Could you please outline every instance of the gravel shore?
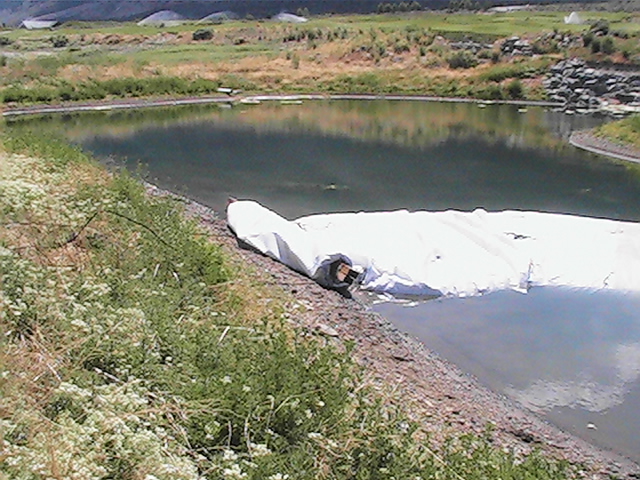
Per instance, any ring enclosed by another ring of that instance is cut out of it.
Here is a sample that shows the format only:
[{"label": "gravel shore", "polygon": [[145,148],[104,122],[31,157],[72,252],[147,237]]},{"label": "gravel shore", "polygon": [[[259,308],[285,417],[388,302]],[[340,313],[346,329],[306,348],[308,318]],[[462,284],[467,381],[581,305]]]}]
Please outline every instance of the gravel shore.
[{"label": "gravel shore", "polygon": [[[181,197],[190,215],[194,216],[209,233],[212,240],[220,244],[232,255],[251,268],[261,283],[276,286],[297,303],[306,306],[305,313],[297,313],[291,318],[301,331],[314,333],[325,337],[327,342],[353,342],[355,346],[354,354],[359,363],[364,366],[375,384],[396,390],[411,415],[429,431],[434,439],[443,438],[446,434],[483,433],[490,424],[493,428],[492,436],[495,446],[525,453],[537,448],[554,457],[568,460],[572,463],[583,465],[584,474],[589,478],[640,478],[640,466],[614,453],[601,450],[576,437],[569,435],[515,404],[508,399],[491,391],[414,339],[399,331],[381,316],[371,311],[365,303],[322,288],[310,279],[259,253],[241,248],[223,220],[210,208]],[[169,193],[148,185],[149,194],[164,195]]]},{"label": "gravel shore", "polygon": [[573,132],[568,142],[577,147],[598,154],[614,158],[620,160],[635,162],[640,164],[640,150],[628,144],[617,143],[607,139],[593,135],[590,130]]}]

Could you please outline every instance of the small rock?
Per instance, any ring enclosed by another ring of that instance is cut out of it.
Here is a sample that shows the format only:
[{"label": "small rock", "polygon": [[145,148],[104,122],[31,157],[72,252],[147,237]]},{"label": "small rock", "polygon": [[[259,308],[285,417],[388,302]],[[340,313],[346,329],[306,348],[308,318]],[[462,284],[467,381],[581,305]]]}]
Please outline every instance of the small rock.
[{"label": "small rock", "polygon": [[392,358],[393,358],[398,361],[406,362],[410,362],[414,360],[408,355],[397,352],[391,354]]},{"label": "small rock", "polygon": [[531,433],[521,429],[517,430],[514,430],[511,432],[513,435],[521,440],[526,443],[534,443],[536,440],[535,436]]},{"label": "small rock", "polygon": [[330,337],[339,337],[339,333],[333,328],[327,325],[323,324],[318,324],[315,328],[316,332],[317,332],[322,335],[324,335]]}]

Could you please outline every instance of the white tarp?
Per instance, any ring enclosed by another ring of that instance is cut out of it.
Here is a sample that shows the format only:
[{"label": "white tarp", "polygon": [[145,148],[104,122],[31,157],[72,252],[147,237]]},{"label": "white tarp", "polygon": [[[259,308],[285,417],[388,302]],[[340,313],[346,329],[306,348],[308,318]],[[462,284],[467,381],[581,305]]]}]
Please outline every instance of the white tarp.
[{"label": "white tarp", "polygon": [[564,19],[564,23],[567,24],[571,24],[578,25],[583,23],[582,19],[580,17],[576,12],[572,12],[569,16],[565,16]]},{"label": "white tarp", "polygon": [[332,286],[327,270],[330,263],[339,258],[363,271],[361,287],[368,290],[393,294],[468,296],[504,289],[526,290],[532,286],[562,286],[595,289],[612,289],[640,291],[640,224],[559,214],[513,211],[489,213],[481,209],[470,212],[448,211],[443,212],[407,211],[364,213],[344,213],[313,215],[289,221],[257,203],[250,201],[237,201],[229,205],[227,212],[228,223],[240,240],[318,281],[325,286]]}]

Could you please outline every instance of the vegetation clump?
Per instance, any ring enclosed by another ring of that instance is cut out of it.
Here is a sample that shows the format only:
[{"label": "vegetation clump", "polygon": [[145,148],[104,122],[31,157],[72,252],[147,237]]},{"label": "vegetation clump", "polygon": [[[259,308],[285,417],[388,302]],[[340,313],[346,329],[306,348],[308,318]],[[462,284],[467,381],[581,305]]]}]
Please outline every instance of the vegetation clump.
[{"label": "vegetation clump", "polygon": [[209,29],[198,29],[193,32],[192,37],[193,41],[202,41],[211,40],[213,37],[213,31]]},{"label": "vegetation clump", "polygon": [[215,92],[220,85],[220,82],[201,79],[189,80],[178,77],[159,76],[148,78],[115,78],[101,81],[96,80],[73,84],[66,82],[60,82],[55,86],[32,87],[19,85],[13,85],[7,88],[2,92],[0,97],[3,103],[45,103],[59,101],[99,100],[109,98],[128,98],[176,95],[202,95]]},{"label": "vegetation clump", "polygon": [[477,57],[470,52],[466,51],[460,51],[450,56],[447,60],[450,68],[457,69],[465,69],[472,68],[478,65],[478,61]]},{"label": "vegetation clump", "polygon": [[603,137],[626,144],[631,145],[637,149],[640,149],[640,115],[637,114],[618,121],[604,124],[596,128],[594,132],[598,136]]},{"label": "vegetation clump", "polygon": [[54,48],[63,48],[69,45],[69,40],[67,36],[63,35],[59,35],[55,36],[50,39],[51,43]]}]

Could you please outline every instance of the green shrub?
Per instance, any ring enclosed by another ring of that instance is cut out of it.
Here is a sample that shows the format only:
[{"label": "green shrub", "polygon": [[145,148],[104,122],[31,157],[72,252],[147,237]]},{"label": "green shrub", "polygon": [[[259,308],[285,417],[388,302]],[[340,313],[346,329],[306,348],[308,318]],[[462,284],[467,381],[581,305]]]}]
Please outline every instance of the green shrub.
[{"label": "green shrub", "polygon": [[508,97],[512,99],[522,99],[524,96],[524,85],[517,79],[512,81],[508,84],[506,88]]},{"label": "green shrub", "polygon": [[500,85],[495,84],[491,84],[483,88],[480,88],[476,93],[477,98],[484,100],[500,100],[504,99],[504,93]]},{"label": "green shrub", "polygon": [[600,19],[598,20],[592,24],[589,31],[596,35],[600,34],[601,35],[607,35],[609,32],[609,21],[605,19]]},{"label": "green shrub", "polygon": [[220,85],[230,88],[238,90],[249,91],[256,89],[256,85],[245,77],[241,75],[233,74],[225,74],[221,76],[219,81]]},{"label": "green shrub", "polygon": [[62,48],[66,47],[69,43],[69,39],[64,35],[56,35],[58,36],[51,37],[50,40],[54,48]]},{"label": "green shrub", "polygon": [[26,88],[19,86],[11,86],[2,91],[1,102],[29,103],[61,101],[99,100],[109,96],[125,98],[130,97],[136,97],[174,95],[196,95],[213,93],[220,86],[219,82],[199,78],[192,81],[176,77],[159,76],[145,79],[127,78],[119,78],[100,81],[94,80],[72,85],[65,82],[56,87],[48,87]]},{"label": "green shrub", "polygon": [[513,78],[531,78],[544,72],[545,72],[548,67],[550,61],[546,60],[541,61],[535,60],[533,61],[529,61],[517,63],[508,63],[498,64],[481,73],[478,77],[481,81],[486,81],[501,82],[506,79]]},{"label": "green shrub", "polygon": [[45,103],[55,101],[59,98],[58,92],[56,88],[42,87],[27,88],[19,86],[10,86],[2,91],[2,99],[3,103]]},{"label": "green shrub", "polygon": [[352,93],[379,93],[383,91],[383,83],[379,75],[371,72],[357,75],[341,75],[329,82],[327,82],[327,89],[330,91]]},{"label": "green shrub", "polygon": [[2,97],[2,103],[22,103],[26,98],[25,94],[24,89],[14,86],[10,86],[10,87],[3,89],[1,93]]},{"label": "green shrub", "polygon": [[83,99],[83,96],[76,90],[74,86],[70,85],[64,85],[58,89],[58,98],[62,101],[71,101]]},{"label": "green shrub", "polygon": [[604,54],[609,54],[607,55],[613,54],[616,50],[616,49],[613,38],[609,36],[606,36],[602,41],[601,45],[601,49]]},{"label": "green shrub", "polygon": [[107,95],[107,91],[100,82],[94,81],[91,81],[79,84],[76,89],[78,95],[78,99],[91,100],[95,100],[104,99]]},{"label": "green shrub", "polygon": [[553,40],[548,40],[544,41],[538,40],[532,44],[532,49],[534,54],[538,55],[545,54],[552,54],[560,52],[560,47],[557,41]]},{"label": "green shrub", "polygon": [[393,49],[396,54],[399,54],[404,53],[410,51],[410,47],[409,44],[403,41],[396,41],[393,46]]},{"label": "green shrub", "polygon": [[199,29],[195,31],[194,31],[192,35],[192,39],[195,41],[202,41],[211,40],[213,37],[213,31],[209,29]]},{"label": "green shrub", "polygon": [[176,94],[180,95],[188,93],[188,81],[182,78],[176,77],[159,76],[147,79],[142,85],[142,95],[163,95]]},{"label": "green shrub", "polygon": [[143,95],[145,90],[144,83],[145,83],[142,79],[128,78],[113,78],[101,82],[101,84],[105,90],[105,92],[109,95],[125,97],[137,97]]},{"label": "green shrub", "polygon": [[186,93],[190,95],[200,95],[214,93],[220,85],[217,81],[210,80],[201,78],[197,78],[188,84]]},{"label": "green shrub", "polygon": [[466,69],[475,67],[478,63],[478,59],[474,55],[467,51],[460,51],[450,56],[447,60],[447,62],[450,68],[458,69],[459,68]]}]

